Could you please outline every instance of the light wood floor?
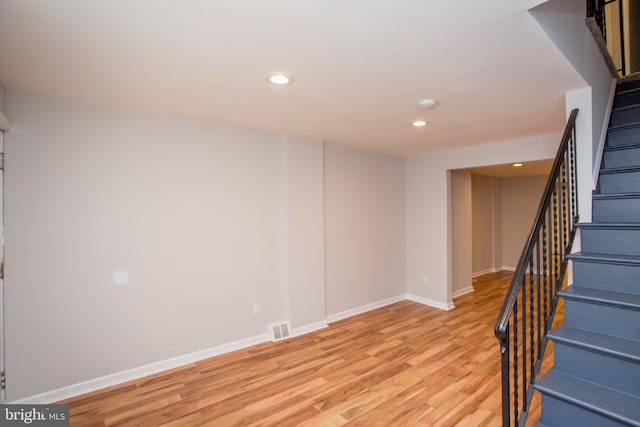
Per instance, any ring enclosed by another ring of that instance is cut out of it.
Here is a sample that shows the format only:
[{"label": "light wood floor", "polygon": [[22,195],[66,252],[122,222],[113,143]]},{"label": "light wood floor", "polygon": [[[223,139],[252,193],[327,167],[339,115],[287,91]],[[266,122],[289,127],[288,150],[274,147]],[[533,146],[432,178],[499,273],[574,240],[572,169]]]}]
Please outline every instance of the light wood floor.
[{"label": "light wood floor", "polygon": [[[266,343],[61,402],[70,404],[71,426],[197,426],[395,426],[499,426],[501,419],[499,345],[493,334],[493,325],[512,273],[502,272],[479,277],[474,284],[475,291],[454,300],[456,308],[448,312],[405,301],[337,322],[320,331],[277,343]],[[535,421],[539,408],[536,402],[530,418]]]}]

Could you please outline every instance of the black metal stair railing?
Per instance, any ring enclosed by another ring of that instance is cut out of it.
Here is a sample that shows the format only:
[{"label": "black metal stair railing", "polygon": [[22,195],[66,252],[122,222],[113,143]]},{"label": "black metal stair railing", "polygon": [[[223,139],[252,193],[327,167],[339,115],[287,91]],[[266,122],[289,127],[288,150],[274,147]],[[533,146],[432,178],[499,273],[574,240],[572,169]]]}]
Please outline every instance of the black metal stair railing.
[{"label": "black metal stair railing", "polygon": [[578,216],[576,141],[575,123],[578,109],[574,109],[570,115],[538,209],[534,224],[523,250],[494,328],[494,332],[500,343],[502,379],[502,426],[524,425],[533,395],[532,382],[538,377],[547,340],[546,336],[552,324],[558,300],[557,292],[562,288],[567,266],[567,256],[570,252],[574,238]]},{"label": "black metal stair railing", "polygon": [[[587,0],[587,17],[593,17],[602,34],[603,39],[607,41],[608,37],[612,37],[614,34],[607,34],[616,30],[620,45],[618,55],[621,67],[616,70],[623,76],[627,74],[625,47],[625,36],[624,25],[625,21],[624,10],[621,0]],[[613,28],[607,28],[607,16],[615,11],[611,8],[607,9],[608,4],[617,3],[617,17],[614,18],[617,25]]]}]

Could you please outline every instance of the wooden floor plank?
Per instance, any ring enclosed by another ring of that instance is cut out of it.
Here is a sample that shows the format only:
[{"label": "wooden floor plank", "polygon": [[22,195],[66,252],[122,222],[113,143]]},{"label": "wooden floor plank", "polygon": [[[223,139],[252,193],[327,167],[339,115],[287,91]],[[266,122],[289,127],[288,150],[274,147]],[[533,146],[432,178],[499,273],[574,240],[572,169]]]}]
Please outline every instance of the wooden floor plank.
[{"label": "wooden floor plank", "polygon": [[[165,372],[60,402],[69,404],[72,426],[279,426],[498,426],[501,420],[500,369],[499,345],[493,334],[493,325],[512,274],[503,272],[483,276],[474,280],[474,292],[455,299],[456,309],[443,311],[407,300],[336,322],[321,331],[276,343],[266,343],[191,364]],[[531,411],[539,413],[539,402],[535,399]],[[548,357],[542,370],[549,369],[552,363]]]}]

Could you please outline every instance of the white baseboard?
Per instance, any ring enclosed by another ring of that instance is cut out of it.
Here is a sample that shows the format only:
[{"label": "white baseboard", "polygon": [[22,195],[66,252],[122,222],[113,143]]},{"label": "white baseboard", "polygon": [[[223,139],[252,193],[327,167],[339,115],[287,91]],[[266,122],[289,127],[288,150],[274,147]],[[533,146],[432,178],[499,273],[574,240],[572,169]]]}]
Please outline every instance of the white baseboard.
[{"label": "white baseboard", "polygon": [[5,403],[18,404],[48,404],[69,398],[126,382],[209,358],[269,341],[269,336],[265,334],[244,339],[161,361],[83,382],[18,400]]},{"label": "white baseboard", "polygon": [[515,272],[516,267],[506,266],[502,266],[499,271],[508,271]]},{"label": "white baseboard", "polygon": [[472,273],[472,278],[475,278],[486,274],[493,273],[500,271],[495,268],[490,268],[488,269],[487,269]]},{"label": "white baseboard", "polygon": [[[255,345],[270,341],[269,334],[264,334],[240,340],[157,362],[105,376],[74,384],[54,390],[9,402],[4,402],[11,404],[48,404],[120,384],[196,362],[212,357],[238,350]],[[429,306],[448,311],[455,307],[452,301],[447,304],[410,294],[405,294],[379,301],[327,316],[326,321],[321,321],[300,327],[292,329],[292,337],[303,335],[328,327],[330,323],[408,299]]]},{"label": "white baseboard", "polygon": [[292,328],[291,333],[291,337],[295,337],[303,335],[319,330],[323,329],[329,326],[326,321],[320,321],[314,323],[296,328]]},{"label": "white baseboard", "polygon": [[452,293],[452,297],[455,298],[469,293],[474,292],[474,290],[473,286],[469,286],[469,287],[464,288],[456,291]]},{"label": "white baseboard", "polygon": [[379,301],[361,306],[341,312],[330,315],[327,316],[327,322],[330,323],[338,321],[379,308],[401,301],[407,299],[405,295],[400,295],[398,296]]},{"label": "white baseboard", "polygon": [[446,304],[441,302],[422,297],[417,296],[412,294],[407,294],[406,299],[426,305],[443,310],[448,311],[456,307],[451,300]]}]

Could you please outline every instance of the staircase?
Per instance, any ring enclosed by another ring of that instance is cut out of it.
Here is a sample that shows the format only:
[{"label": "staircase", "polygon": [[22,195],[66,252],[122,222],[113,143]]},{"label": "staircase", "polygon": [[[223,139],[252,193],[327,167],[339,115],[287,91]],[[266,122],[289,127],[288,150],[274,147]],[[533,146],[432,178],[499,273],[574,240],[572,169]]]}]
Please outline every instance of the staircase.
[{"label": "staircase", "polygon": [[582,251],[568,256],[573,263],[573,284],[557,293],[564,299],[565,320],[563,325],[549,332],[548,336],[554,343],[554,367],[533,385],[542,395],[542,416],[535,426],[545,427],[578,426],[583,427],[640,426],[640,80],[618,84],[609,126],[597,190],[593,196],[593,223],[579,224]]}]

